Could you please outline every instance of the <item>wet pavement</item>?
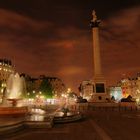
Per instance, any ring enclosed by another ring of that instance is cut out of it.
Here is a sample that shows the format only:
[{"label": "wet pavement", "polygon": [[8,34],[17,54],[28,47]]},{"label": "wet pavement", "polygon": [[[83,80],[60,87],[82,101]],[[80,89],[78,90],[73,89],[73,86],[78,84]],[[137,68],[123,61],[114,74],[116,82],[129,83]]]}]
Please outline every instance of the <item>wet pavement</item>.
[{"label": "wet pavement", "polygon": [[[36,129],[32,129],[26,128],[21,131],[18,132],[13,134],[1,139],[0,137],[0,140],[33,140],[83,140],[139,140],[140,138],[140,111],[135,111],[137,112],[131,111],[120,112],[114,111],[89,111],[85,113],[86,117],[86,118],[80,121],[74,123],[60,124],[55,124],[52,128]],[[20,119],[16,119],[12,118],[11,120],[7,121],[8,120],[2,121],[4,120],[0,119],[1,125],[2,127],[2,124],[11,124],[15,121],[16,122],[21,121]]]}]

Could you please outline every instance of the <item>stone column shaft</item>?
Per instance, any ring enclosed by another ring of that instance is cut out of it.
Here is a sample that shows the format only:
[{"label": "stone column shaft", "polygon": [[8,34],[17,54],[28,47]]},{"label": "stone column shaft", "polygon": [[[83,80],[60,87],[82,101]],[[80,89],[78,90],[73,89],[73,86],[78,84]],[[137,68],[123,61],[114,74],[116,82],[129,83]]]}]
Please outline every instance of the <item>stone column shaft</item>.
[{"label": "stone column shaft", "polygon": [[103,76],[102,75],[101,64],[100,55],[100,51],[99,36],[99,31],[98,27],[94,27],[93,29],[92,27],[93,39],[93,55],[94,69],[94,76],[97,77]]}]

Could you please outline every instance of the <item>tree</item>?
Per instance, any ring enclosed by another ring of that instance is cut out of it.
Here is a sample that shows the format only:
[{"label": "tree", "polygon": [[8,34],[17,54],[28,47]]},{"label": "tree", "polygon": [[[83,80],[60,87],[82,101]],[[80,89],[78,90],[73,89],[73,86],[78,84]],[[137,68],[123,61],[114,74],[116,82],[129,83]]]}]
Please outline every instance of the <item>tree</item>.
[{"label": "tree", "polygon": [[42,80],[42,81],[40,85],[40,88],[39,88],[43,95],[47,98],[52,98],[53,96],[53,91],[52,93],[53,89],[49,81],[47,81],[49,80],[45,78],[43,79]]}]

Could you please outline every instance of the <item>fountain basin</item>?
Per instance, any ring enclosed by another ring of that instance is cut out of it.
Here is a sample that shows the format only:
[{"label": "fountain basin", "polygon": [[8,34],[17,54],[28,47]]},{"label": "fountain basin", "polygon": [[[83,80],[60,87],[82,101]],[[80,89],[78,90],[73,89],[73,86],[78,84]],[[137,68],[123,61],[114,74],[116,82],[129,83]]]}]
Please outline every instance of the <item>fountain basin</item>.
[{"label": "fountain basin", "polygon": [[47,112],[43,110],[38,108],[33,108],[28,112],[30,112],[26,118],[25,125],[30,128],[52,128],[53,124],[53,117],[45,113]]},{"label": "fountain basin", "polygon": [[25,116],[28,112],[28,108],[26,107],[0,107],[0,117],[3,116],[9,117],[14,116]]},{"label": "fountain basin", "polygon": [[33,115],[27,117],[25,123],[26,126],[30,128],[52,128],[53,124],[53,118],[48,116],[44,115],[33,114]]},{"label": "fountain basin", "polygon": [[54,114],[54,120],[53,118],[54,123],[67,123],[77,121],[83,118],[81,113],[77,112],[67,112],[67,115],[64,115],[63,112],[56,112],[55,116]]},{"label": "fountain basin", "polygon": [[10,103],[11,101],[12,107],[16,107],[18,103],[19,100],[22,100],[20,99],[8,98],[10,99],[7,99]]}]

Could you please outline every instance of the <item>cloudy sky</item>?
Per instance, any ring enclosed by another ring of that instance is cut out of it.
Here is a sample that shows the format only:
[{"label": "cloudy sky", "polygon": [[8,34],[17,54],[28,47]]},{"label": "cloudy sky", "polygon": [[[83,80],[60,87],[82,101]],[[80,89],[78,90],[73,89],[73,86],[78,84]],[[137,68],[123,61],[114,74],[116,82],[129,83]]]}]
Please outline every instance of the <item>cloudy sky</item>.
[{"label": "cloudy sky", "polygon": [[107,80],[108,85],[114,84],[125,74],[129,76],[133,76],[140,71],[140,0],[86,0],[82,2],[81,0],[73,0],[69,1],[63,0],[0,0],[0,58],[7,58],[11,59],[16,68],[19,73],[26,73],[32,76],[36,77],[42,74],[49,76],[55,76],[61,78],[67,86],[73,88],[71,89],[76,90],[81,81],[93,78],[92,46],[92,33],[89,24],[92,17],[92,10],[95,9],[98,17],[102,20],[100,31],[100,39],[102,66],[104,74]]}]

